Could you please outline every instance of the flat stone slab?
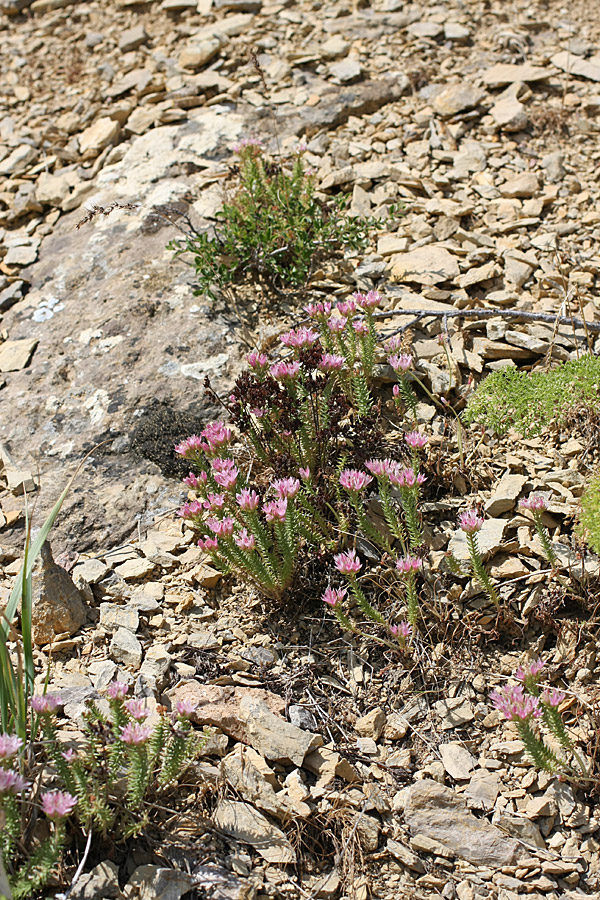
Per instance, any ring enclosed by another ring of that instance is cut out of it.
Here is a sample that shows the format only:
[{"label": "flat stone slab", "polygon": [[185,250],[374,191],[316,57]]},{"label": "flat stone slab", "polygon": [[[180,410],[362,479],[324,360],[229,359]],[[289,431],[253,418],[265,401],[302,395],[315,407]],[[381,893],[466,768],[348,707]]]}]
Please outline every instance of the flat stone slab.
[{"label": "flat stone slab", "polygon": [[404,811],[405,821],[412,833],[440,843],[455,855],[476,865],[499,867],[513,865],[524,852],[516,840],[508,838],[497,828],[485,820],[477,818],[465,808],[463,800],[450,789],[434,781],[424,780],[411,785]]}]

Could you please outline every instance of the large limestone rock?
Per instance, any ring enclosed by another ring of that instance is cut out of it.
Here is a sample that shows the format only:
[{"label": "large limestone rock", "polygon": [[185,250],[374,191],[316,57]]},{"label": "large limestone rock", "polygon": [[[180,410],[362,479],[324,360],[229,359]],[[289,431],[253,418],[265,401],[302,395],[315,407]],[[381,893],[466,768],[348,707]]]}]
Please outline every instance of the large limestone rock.
[{"label": "large limestone rock", "polygon": [[517,841],[506,837],[500,830],[483,819],[479,819],[466,809],[463,800],[450,789],[434,781],[424,780],[411,785],[404,811],[404,818],[413,835],[438,842],[458,856],[476,865],[499,867],[513,865],[525,851],[520,848]]}]

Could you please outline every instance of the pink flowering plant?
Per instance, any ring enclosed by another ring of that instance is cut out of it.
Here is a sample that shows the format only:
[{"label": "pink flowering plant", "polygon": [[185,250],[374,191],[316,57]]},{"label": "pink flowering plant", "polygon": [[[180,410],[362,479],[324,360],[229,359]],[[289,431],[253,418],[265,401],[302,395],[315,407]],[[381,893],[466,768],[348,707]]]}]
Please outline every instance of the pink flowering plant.
[{"label": "pink flowering plant", "polygon": [[[459,527],[465,535],[472,574],[495,606],[500,606],[500,597],[485,567],[480,550],[477,537],[484,525],[484,519],[475,508],[461,513],[459,520]],[[449,553],[448,561],[451,571],[460,576],[467,574],[460,563]]]},{"label": "pink flowering plant", "polygon": [[[33,695],[30,705],[30,734],[41,732],[42,740],[32,739],[26,741],[13,734],[0,734],[0,817],[5,821],[0,833],[0,848],[14,899],[26,898],[46,885],[60,860],[68,836],[65,827],[67,819],[86,833],[95,832],[100,838],[123,839],[139,834],[151,821],[155,800],[160,794],[173,789],[201,751],[207,735],[194,729],[190,720],[196,705],[182,700],[171,713],[151,714],[144,701],[128,697],[129,686],[115,680],[107,688],[109,715],[104,715],[92,701],[84,714],[84,739],[79,749],[69,748],[60,738],[56,721],[61,698],[54,694]],[[49,837],[36,844],[31,843],[29,822],[40,808],[49,822]]]},{"label": "pink flowering plant", "polygon": [[[558,773],[565,777],[588,778],[588,769],[578,753],[568,732],[560,708],[566,696],[561,690],[540,685],[546,663],[539,657],[516,670],[513,677],[518,682],[491,692],[490,698],[494,706],[510,721],[514,722],[526,752],[536,767],[554,774]],[[542,725],[560,746],[563,751],[572,757],[573,764],[556,752],[549,744],[543,733]]]}]

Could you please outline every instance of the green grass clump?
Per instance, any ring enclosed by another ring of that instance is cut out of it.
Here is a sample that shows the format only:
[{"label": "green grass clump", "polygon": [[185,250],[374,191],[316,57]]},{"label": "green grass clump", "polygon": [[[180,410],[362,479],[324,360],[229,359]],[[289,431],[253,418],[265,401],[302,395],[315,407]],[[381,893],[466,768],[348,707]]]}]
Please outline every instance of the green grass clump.
[{"label": "green grass clump", "polygon": [[305,165],[301,151],[291,161],[273,160],[265,155],[259,142],[248,138],[237,147],[238,163],[233,170],[239,182],[217,215],[217,225],[212,233],[191,231],[184,238],[171,242],[168,247],[178,255],[191,255],[197,276],[197,293],[215,297],[215,289],[246,281],[262,281],[276,289],[287,287],[298,288],[306,282],[319,259],[331,256],[332,252],[341,248],[361,249],[366,246],[370,229],[378,224],[376,220],[350,216],[345,211],[346,198],[325,203],[315,197],[315,179]]},{"label": "green grass clump", "polygon": [[583,404],[595,409],[600,409],[600,357],[585,356],[580,359],[566,362],[547,372],[524,372],[508,367],[491,374],[483,380],[468,403],[464,416],[466,423],[477,422],[499,434],[504,434],[512,427],[522,432],[524,436],[530,436],[538,433],[553,421],[561,421],[568,409]]},{"label": "green grass clump", "polygon": [[596,553],[600,554],[600,471],[593,476],[588,485],[581,498],[581,510],[579,522],[579,532],[585,538],[589,545]]}]

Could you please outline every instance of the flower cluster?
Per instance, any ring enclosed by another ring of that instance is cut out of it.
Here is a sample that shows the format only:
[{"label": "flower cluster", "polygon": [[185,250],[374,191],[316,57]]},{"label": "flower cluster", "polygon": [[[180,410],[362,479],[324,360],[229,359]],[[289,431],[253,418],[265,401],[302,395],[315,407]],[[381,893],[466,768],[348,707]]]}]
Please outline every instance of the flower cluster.
[{"label": "flower cluster", "polygon": [[546,559],[554,569],[559,561],[551,541],[550,536],[543,522],[543,514],[547,509],[547,500],[545,495],[540,493],[532,493],[526,498],[520,500],[519,507],[531,512],[533,516],[536,532],[542,545]]},{"label": "flower cluster", "polygon": [[565,699],[565,693],[555,688],[540,688],[541,673],[546,663],[540,658],[516,669],[514,674],[517,684],[509,684],[499,690],[492,691],[490,696],[493,706],[503,714],[507,720],[514,722],[516,726],[527,753],[536,766],[550,772],[566,772],[571,768],[566,760],[560,758],[548,744],[539,727],[542,722],[548,731],[564,750],[572,754],[580,774],[586,777],[587,768],[576,751],[566,728],[559,708]]}]

